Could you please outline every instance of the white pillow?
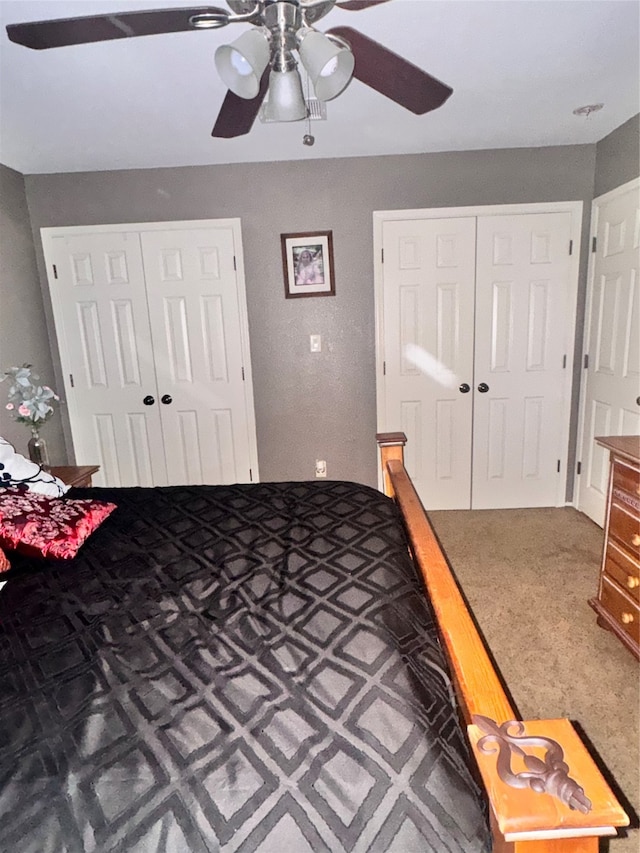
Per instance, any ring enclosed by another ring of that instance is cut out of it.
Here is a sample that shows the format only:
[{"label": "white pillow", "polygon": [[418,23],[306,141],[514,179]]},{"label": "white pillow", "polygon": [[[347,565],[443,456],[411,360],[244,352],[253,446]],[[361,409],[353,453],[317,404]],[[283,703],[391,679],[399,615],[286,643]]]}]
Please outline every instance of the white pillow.
[{"label": "white pillow", "polygon": [[0,489],[4,486],[12,486],[24,484],[31,491],[51,497],[59,497],[68,491],[69,487],[58,478],[46,471],[42,467],[16,452],[11,444],[5,439],[0,436]]}]

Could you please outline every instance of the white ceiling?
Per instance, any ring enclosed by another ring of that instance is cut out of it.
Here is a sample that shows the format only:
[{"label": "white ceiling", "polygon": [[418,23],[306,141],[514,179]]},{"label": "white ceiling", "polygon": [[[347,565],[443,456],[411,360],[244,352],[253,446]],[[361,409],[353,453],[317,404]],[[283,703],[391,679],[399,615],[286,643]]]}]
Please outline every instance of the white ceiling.
[{"label": "white ceiling", "polygon": [[[450,85],[455,91],[443,108],[417,117],[356,80],[337,98],[327,104],[327,121],[310,123],[317,142],[312,148],[301,144],[308,123],[262,124],[258,119],[249,135],[231,140],[214,139],[209,135],[226,91],[215,70],[213,56],[218,45],[235,40],[249,25],[238,24],[221,29],[128,39],[40,51],[30,50],[7,41],[5,25],[11,23],[138,9],[206,5],[203,0],[0,0],[0,162],[25,174],[431,152],[436,151],[595,143],[640,110],[640,0],[395,0],[357,13],[334,9],[316,25],[321,31],[340,24],[354,27]],[[605,108],[587,118],[573,115],[575,107],[601,102]],[[224,0],[210,0],[209,5],[225,6]]]}]

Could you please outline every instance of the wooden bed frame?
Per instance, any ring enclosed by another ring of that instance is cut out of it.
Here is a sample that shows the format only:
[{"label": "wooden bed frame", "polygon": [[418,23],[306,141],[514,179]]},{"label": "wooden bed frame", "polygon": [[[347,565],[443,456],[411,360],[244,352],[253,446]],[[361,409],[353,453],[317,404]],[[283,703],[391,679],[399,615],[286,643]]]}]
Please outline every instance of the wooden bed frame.
[{"label": "wooden bed frame", "polygon": [[[523,722],[526,735],[551,738],[561,744],[570,777],[578,783],[591,803],[591,809],[586,815],[546,792],[537,793],[529,788],[514,788],[502,781],[496,770],[496,754],[487,755],[478,748],[477,743],[484,733],[472,721],[475,714],[490,718],[499,725],[519,718],[507,694],[435,535],[415,489],[404,467],[403,452],[407,437],[402,433],[384,433],[377,436],[380,449],[385,493],[394,499],[402,514],[414,560],[423,578],[438,624],[441,641],[448,659],[464,724],[489,805],[494,853],[598,853],[599,837],[616,835],[616,827],[629,825],[629,819],[604,779],[569,721],[565,719]],[[514,761],[514,772],[525,770],[525,766]]]}]

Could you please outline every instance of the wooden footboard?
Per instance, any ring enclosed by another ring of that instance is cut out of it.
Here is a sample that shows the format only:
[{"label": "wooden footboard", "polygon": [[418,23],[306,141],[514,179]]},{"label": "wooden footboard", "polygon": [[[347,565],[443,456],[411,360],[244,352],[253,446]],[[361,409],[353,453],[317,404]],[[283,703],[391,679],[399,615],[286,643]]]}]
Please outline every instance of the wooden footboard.
[{"label": "wooden footboard", "polygon": [[[376,436],[381,450],[384,492],[395,500],[402,514],[414,560],[422,576],[438,623],[441,641],[449,662],[463,720],[466,725],[470,744],[489,801],[494,853],[597,853],[599,836],[616,835],[616,827],[629,825],[629,820],[568,720],[530,721],[509,726],[503,724],[519,719],[442,551],[418,496],[404,467],[402,451],[407,438],[401,433],[386,433]],[[487,719],[496,722],[495,736],[487,733],[490,729]],[[550,746],[549,739],[560,746]]]}]

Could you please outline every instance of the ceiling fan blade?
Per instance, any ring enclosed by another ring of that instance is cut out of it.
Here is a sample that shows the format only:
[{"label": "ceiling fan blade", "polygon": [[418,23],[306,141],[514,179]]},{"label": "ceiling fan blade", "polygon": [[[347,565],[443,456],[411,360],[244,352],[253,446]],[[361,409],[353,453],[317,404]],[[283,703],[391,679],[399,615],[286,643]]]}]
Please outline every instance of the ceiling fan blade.
[{"label": "ceiling fan blade", "polygon": [[335,27],[327,31],[327,35],[335,35],[347,41],[351,47],[355,58],[354,77],[417,115],[421,115],[442,106],[452,93],[453,89],[375,41],[349,27]]},{"label": "ceiling fan blade", "polygon": [[228,90],[212,131],[212,136],[218,138],[233,138],[247,134],[251,129],[257,116],[269,86],[269,67],[262,75],[258,94],[253,99],[245,99]]},{"label": "ceiling fan blade", "polygon": [[228,20],[229,12],[223,9],[212,7],[192,7],[141,11],[53,20],[29,22],[7,25],[7,34],[11,41],[26,47],[39,50],[57,47],[132,37],[195,30],[189,20],[193,15],[212,14],[221,16],[221,27],[223,18]]},{"label": "ceiling fan blade", "polygon": [[339,8],[351,11],[359,11],[383,3],[389,2],[389,0],[342,0],[342,2],[338,2],[334,5]]}]

